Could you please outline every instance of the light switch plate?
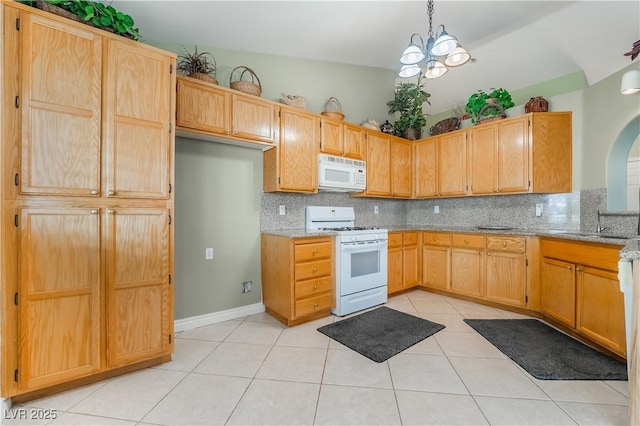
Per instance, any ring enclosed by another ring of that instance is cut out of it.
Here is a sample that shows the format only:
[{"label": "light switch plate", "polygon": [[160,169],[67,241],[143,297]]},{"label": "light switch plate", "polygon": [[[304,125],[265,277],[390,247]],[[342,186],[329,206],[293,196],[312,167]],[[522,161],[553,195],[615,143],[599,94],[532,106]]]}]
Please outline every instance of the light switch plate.
[{"label": "light switch plate", "polygon": [[439,213],[440,211],[439,206],[434,206],[434,213]]},{"label": "light switch plate", "polygon": [[279,208],[279,215],[285,215],[286,213],[285,205],[280,205]]},{"label": "light switch plate", "polygon": [[543,204],[536,204],[536,208],[535,213],[536,217],[538,217],[542,216],[543,210]]},{"label": "light switch plate", "polygon": [[205,251],[205,259],[208,260],[212,260],[213,258],[213,248],[206,248]]}]

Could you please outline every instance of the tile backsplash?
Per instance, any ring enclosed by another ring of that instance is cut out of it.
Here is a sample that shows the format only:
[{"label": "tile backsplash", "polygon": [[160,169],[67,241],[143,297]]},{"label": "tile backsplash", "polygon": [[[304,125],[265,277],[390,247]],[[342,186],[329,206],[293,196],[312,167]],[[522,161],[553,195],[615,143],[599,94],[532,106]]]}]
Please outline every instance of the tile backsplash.
[{"label": "tile backsplash", "polygon": [[[263,193],[261,203],[261,230],[286,229],[303,229],[305,225],[305,207],[309,205],[344,206],[354,206],[356,218],[356,226],[400,226],[404,225],[417,226],[425,225],[448,226],[476,226],[487,225],[537,229],[552,229],[579,230],[581,217],[581,192],[562,194],[529,194],[420,200],[397,200],[351,197],[347,194],[326,192],[317,194]],[[543,214],[539,217],[535,216],[536,204],[543,204]],[[285,215],[278,214],[280,205],[285,205]],[[374,214],[374,206],[378,206],[379,214]],[[439,213],[434,213],[434,206],[439,206]]]}]

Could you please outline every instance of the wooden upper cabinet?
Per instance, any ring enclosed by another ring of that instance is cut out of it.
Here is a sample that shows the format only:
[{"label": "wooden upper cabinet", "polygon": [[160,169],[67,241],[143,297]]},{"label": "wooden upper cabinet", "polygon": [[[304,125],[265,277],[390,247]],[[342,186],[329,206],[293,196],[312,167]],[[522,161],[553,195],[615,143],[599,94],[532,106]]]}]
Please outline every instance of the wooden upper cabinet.
[{"label": "wooden upper cabinet", "polygon": [[364,160],[366,155],[365,138],[365,131],[362,127],[346,123],[344,125],[344,149],[343,147],[344,156],[355,159]]},{"label": "wooden upper cabinet", "polygon": [[206,84],[198,80],[178,75],[177,80],[176,126],[191,129],[220,134],[228,135],[231,133],[230,122],[230,115],[231,93],[228,91],[222,90],[212,84]]},{"label": "wooden upper cabinet", "polygon": [[413,142],[394,137],[391,140],[391,166],[392,188],[392,195],[395,197],[411,197],[413,194]]},{"label": "wooden upper cabinet", "polygon": [[322,117],[320,122],[321,128],[321,134],[320,151],[323,153],[340,156],[344,156],[344,126],[342,122],[338,122],[333,120]]},{"label": "wooden upper cabinet", "polygon": [[120,208],[107,210],[106,224],[108,252],[113,254],[107,258],[107,291],[108,362],[110,367],[117,367],[168,353],[172,344],[170,340],[173,330],[172,306],[169,290],[170,255],[169,210],[162,208]]},{"label": "wooden upper cabinet", "polygon": [[468,131],[469,139],[469,153],[470,191],[472,195],[487,194],[492,194],[497,192],[497,126],[494,124],[488,124],[473,128]]},{"label": "wooden upper cabinet", "polygon": [[22,88],[21,96],[22,122],[20,181],[20,192],[26,194],[65,195],[80,196],[99,195],[101,169],[100,156],[101,149],[102,37],[90,31],[68,26],[41,16],[23,13],[21,30]]},{"label": "wooden upper cabinet", "polygon": [[101,336],[101,272],[100,217],[98,209],[58,207],[44,208],[20,208],[20,237],[18,251],[19,276],[18,293],[20,302],[18,306],[19,313],[18,366],[19,376],[18,389],[31,390],[57,384],[94,373],[100,369]]},{"label": "wooden upper cabinet", "polygon": [[367,174],[367,187],[365,193],[366,195],[381,196],[387,196],[391,195],[391,136],[379,132],[371,131],[367,131],[367,154],[366,158]]},{"label": "wooden upper cabinet", "polygon": [[566,193],[572,191],[572,112],[548,112],[546,113],[531,113],[530,137],[531,151],[531,192],[540,193]]},{"label": "wooden upper cabinet", "polygon": [[460,132],[453,132],[439,136],[438,165],[438,175],[439,195],[443,196],[466,195],[467,191],[467,164],[466,141],[466,131]]},{"label": "wooden upper cabinet", "polygon": [[274,103],[251,95],[245,94],[207,82],[184,76],[178,74],[177,79],[176,124],[181,130],[198,132],[203,134],[220,135],[233,139],[246,140],[269,143],[274,143],[278,135],[279,107]]},{"label": "wooden upper cabinet", "polygon": [[276,149],[269,150],[264,152],[264,191],[307,192],[317,192],[318,171],[317,158],[320,135],[320,128],[318,116],[298,109],[282,107],[280,122],[280,140]]},{"label": "wooden upper cabinet", "polygon": [[163,53],[152,50],[145,46],[109,39],[108,44],[107,64],[105,78],[105,114],[104,119],[105,151],[105,195],[109,197],[168,199],[170,190],[170,171],[172,166],[174,113],[175,59]]},{"label": "wooden upper cabinet", "polygon": [[272,103],[266,102],[259,97],[234,93],[231,98],[231,105],[232,135],[239,138],[271,143],[275,142],[278,128],[278,117],[279,109]]},{"label": "wooden upper cabinet", "polygon": [[512,119],[497,122],[497,191],[501,193],[514,192],[526,192],[530,189],[529,164],[529,130],[530,116],[523,116]]},{"label": "wooden upper cabinet", "polygon": [[414,193],[415,197],[433,197],[438,195],[438,144],[439,138],[434,137],[419,141],[414,143],[415,185],[415,189]]}]

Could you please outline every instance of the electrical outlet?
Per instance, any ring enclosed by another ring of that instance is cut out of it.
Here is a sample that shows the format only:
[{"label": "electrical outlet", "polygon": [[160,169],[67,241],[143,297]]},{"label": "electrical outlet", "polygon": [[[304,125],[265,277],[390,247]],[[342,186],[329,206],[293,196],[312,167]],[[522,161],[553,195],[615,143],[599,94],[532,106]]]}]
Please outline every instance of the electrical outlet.
[{"label": "electrical outlet", "polygon": [[206,248],[205,251],[205,259],[208,260],[212,260],[213,258],[213,248]]},{"label": "electrical outlet", "polygon": [[439,206],[434,206],[434,213],[439,213],[440,211]]},{"label": "electrical outlet", "polygon": [[251,292],[252,288],[252,281],[246,281],[242,283],[242,293],[246,293]]},{"label": "electrical outlet", "polygon": [[536,217],[538,217],[542,216],[543,210],[543,204],[536,204],[535,213]]},{"label": "electrical outlet", "polygon": [[379,206],[375,205],[374,208],[374,214],[379,214]]},{"label": "electrical outlet", "polygon": [[286,213],[285,205],[280,205],[279,208],[279,215],[285,215]]}]

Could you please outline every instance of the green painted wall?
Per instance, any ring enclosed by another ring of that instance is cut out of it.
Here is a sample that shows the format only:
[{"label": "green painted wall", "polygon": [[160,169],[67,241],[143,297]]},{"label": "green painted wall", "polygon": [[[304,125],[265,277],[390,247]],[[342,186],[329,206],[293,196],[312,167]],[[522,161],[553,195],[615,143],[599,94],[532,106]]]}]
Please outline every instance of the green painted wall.
[{"label": "green painted wall", "polygon": [[[261,302],[260,239],[260,200],[262,189],[262,151],[254,149],[176,138],[175,243],[175,319],[181,319],[221,311]],[[253,280],[252,292],[242,294],[242,281]],[[205,250],[208,246],[214,249],[214,260],[205,260]]]}]

